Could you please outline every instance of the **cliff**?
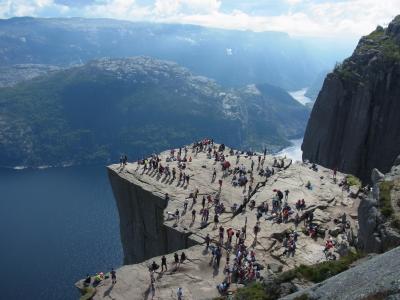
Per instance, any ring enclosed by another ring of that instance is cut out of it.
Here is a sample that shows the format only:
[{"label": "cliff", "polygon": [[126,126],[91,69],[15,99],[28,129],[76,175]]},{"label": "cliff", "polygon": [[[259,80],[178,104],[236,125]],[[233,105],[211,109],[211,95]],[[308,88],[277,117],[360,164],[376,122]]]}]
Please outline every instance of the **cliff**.
[{"label": "cliff", "polygon": [[143,261],[148,258],[190,247],[197,243],[193,239],[189,238],[189,234],[184,232],[180,232],[169,226],[164,226],[164,211],[168,204],[161,192],[156,189],[151,185],[139,181],[126,179],[118,170],[120,168],[110,166],[108,169],[109,178],[119,212],[120,222],[120,232],[124,254],[124,264],[132,264]]},{"label": "cliff", "polygon": [[360,249],[367,253],[373,252],[376,253],[382,253],[400,245],[400,162],[397,160],[396,164],[392,167],[391,171],[384,175],[376,169],[373,170],[371,178],[372,184],[372,189],[368,196],[361,200],[358,210],[359,218],[359,224],[358,245]]},{"label": "cliff", "polygon": [[[210,219],[201,225],[201,204],[203,196],[219,197],[226,209],[219,216],[219,223],[225,230],[231,228],[237,231],[246,226],[245,246],[255,251],[257,264],[261,267],[261,278],[272,273],[290,269],[299,264],[314,264],[326,259],[323,252],[325,240],[330,233],[338,243],[338,247],[334,251],[338,257],[343,253],[343,246],[348,247],[355,242],[350,232],[357,232],[357,215],[358,199],[351,197],[351,193],[344,191],[339,184],[346,175],[338,173],[337,181],[332,180],[332,171],[321,167],[317,170],[312,170],[309,165],[284,159],[285,168],[275,168],[275,174],[268,178],[259,174],[258,155],[250,156],[243,153],[239,155],[239,163],[236,163],[236,155],[231,155],[230,148],[220,152],[231,165],[229,172],[224,175],[221,168],[221,163],[207,156],[205,151],[197,152],[189,145],[187,157],[191,157],[193,161],[187,161],[184,172],[190,176],[190,183],[183,184],[176,179],[159,174],[158,170],[145,170],[143,166],[136,163],[128,163],[124,168],[117,164],[108,167],[109,176],[118,208],[120,219],[121,240],[123,245],[125,266],[117,270],[118,282],[113,286],[108,278],[97,285],[94,299],[101,299],[111,297],[115,299],[142,299],[150,296],[148,267],[153,260],[160,265],[160,256],[165,253],[168,264],[168,272],[157,270],[155,282],[156,296],[160,299],[175,299],[177,287],[183,287],[186,299],[209,299],[219,296],[216,285],[221,283],[226,276],[224,269],[228,256],[232,264],[235,252],[227,243],[223,244],[223,253],[219,268],[210,266],[211,252],[204,247],[204,238],[208,233],[212,240],[211,245],[217,244],[219,238],[218,227],[214,227],[213,222],[215,203],[206,204],[210,209]],[[294,214],[290,216],[288,222],[278,223],[271,213],[271,200],[275,195],[275,189],[290,191],[287,202],[292,209],[303,217],[309,212],[315,213],[313,223],[319,227],[319,238],[315,239],[310,238],[301,221],[297,229],[294,222]],[[231,207],[235,204],[240,206],[248,195],[255,201],[255,208],[264,202],[270,204],[270,211],[260,219],[260,232],[255,239],[253,228],[257,222],[256,209],[251,208],[248,201],[242,212],[233,213]],[[252,160],[254,164],[254,178],[253,191],[248,194],[248,188],[237,187],[232,184],[234,169],[242,164],[247,170],[246,174],[250,177]],[[284,255],[285,248],[283,242],[286,232],[297,230],[298,235],[295,256]],[[339,234],[335,220],[341,216],[345,212],[351,228],[346,234]],[[175,167],[179,173],[177,161],[171,159],[170,150],[158,155],[163,166]],[[174,263],[173,252],[186,252],[188,259],[178,267]],[[295,204],[298,199],[306,199],[306,208],[302,211],[296,209]],[[275,158],[271,156],[266,156],[264,166],[271,168]],[[178,208],[181,218],[177,221],[169,216]],[[234,281],[230,288],[231,293],[243,285]],[[196,189],[200,190],[196,203],[190,196]],[[214,167],[217,172],[216,180],[211,180]],[[187,211],[183,209],[185,199],[189,200]],[[218,179],[223,179],[222,189],[219,191]],[[192,221],[192,209],[196,210],[196,219]],[[308,181],[312,183],[312,189],[305,188]],[[169,201],[165,200],[165,193],[169,193]],[[82,281],[76,284],[82,289]]]},{"label": "cliff", "polygon": [[369,177],[373,168],[377,168],[384,172],[388,172],[395,158],[400,152],[400,123],[398,117],[400,113],[400,16],[397,16],[386,29],[379,27],[369,35],[362,38],[351,57],[335,67],[334,71],[327,76],[312,111],[307,127],[302,147],[303,153],[303,158],[330,168],[337,168],[346,173],[352,173],[364,180],[369,181]]}]

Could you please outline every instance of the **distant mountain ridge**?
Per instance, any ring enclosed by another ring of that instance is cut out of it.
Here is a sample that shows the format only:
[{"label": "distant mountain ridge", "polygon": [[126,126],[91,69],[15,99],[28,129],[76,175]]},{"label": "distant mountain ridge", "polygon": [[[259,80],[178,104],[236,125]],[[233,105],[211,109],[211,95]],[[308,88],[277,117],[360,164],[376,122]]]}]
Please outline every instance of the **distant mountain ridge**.
[{"label": "distant mountain ridge", "polygon": [[321,71],[331,67],[333,61],[322,62],[315,57],[317,52],[314,47],[280,32],[256,32],[215,29],[191,25],[136,23],[107,19],[87,19],[77,18],[55,19],[41,19],[26,17],[0,20],[0,66],[10,66],[16,64],[48,64],[62,67],[85,63],[90,60],[105,57],[112,57],[116,58],[143,55],[161,59],[174,61],[198,74],[212,78],[224,86],[235,87],[266,82],[290,90],[296,90],[310,85]]},{"label": "distant mountain ridge", "polygon": [[53,72],[61,70],[62,68],[55,66],[50,65],[34,64],[19,64],[10,66],[0,67],[0,88],[3,87],[13,86],[20,82],[32,79],[39,76],[44,76],[49,74]]},{"label": "distant mountain ridge", "polygon": [[281,89],[267,85],[254,85],[241,90],[225,89],[206,77],[196,76],[175,63],[144,57],[120,59],[105,58],[91,61],[84,65],[52,73],[0,90],[0,165],[26,165],[30,166],[93,163],[106,162],[117,157],[122,153],[127,153],[131,160],[153,152],[181,144],[186,144],[202,137],[209,136],[237,147],[259,149],[265,146],[276,150],[289,144],[288,139],[302,135],[310,111]]}]

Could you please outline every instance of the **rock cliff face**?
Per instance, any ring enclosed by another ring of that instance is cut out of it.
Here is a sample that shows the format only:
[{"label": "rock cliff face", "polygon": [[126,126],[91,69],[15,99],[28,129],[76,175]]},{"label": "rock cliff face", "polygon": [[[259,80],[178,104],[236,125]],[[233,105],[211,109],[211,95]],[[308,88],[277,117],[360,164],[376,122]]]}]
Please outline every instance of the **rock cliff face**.
[{"label": "rock cliff face", "polygon": [[[381,174],[377,169],[373,170],[371,178],[373,188],[369,196],[361,201],[358,209],[359,221],[358,244],[359,248],[366,253],[374,252],[375,253],[382,253],[400,245],[400,228],[396,229],[393,225],[395,224],[394,220],[398,219],[400,209],[398,200],[400,199],[399,187],[400,179],[400,163],[393,166],[390,172],[385,175]],[[389,213],[382,209],[384,206],[383,202],[387,196],[392,208]],[[390,187],[388,191],[384,190]]]},{"label": "rock cliff face", "polygon": [[367,181],[373,167],[385,172],[389,170],[395,158],[400,152],[400,124],[399,120],[400,110],[400,16],[397,16],[386,29],[379,27],[369,35],[362,38],[352,56],[336,67],[326,78],[322,89],[313,108],[307,127],[302,147],[303,153],[303,158],[331,168],[337,168],[344,172],[354,174]]},{"label": "rock cliff face", "polygon": [[124,254],[124,264],[133,264],[149,258],[172,252],[195,245],[195,241],[189,238],[189,234],[175,230],[172,227],[164,226],[164,210],[168,204],[160,194],[153,193],[140,186],[125,179],[119,176],[115,170],[108,168],[109,178],[117,205],[120,218],[120,231]]}]

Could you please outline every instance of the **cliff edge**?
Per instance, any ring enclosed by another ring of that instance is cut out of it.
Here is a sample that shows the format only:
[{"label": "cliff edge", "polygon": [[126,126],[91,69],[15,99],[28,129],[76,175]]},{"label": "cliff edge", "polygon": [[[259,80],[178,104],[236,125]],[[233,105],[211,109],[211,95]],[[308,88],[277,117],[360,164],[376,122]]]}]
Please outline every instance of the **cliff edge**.
[{"label": "cliff edge", "polygon": [[[347,252],[355,242],[354,234],[358,230],[357,214],[358,200],[354,187],[344,190],[342,184],[345,180],[346,174],[338,173],[335,181],[331,170],[287,159],[256,153],[245,153],[215,144],[203,146],[190,145],[181,149],[183,155],[178,159],[179,149],[168,150],[146,160],[146,164],[140,163],[115,164],[108,167],[109,176],[119,212],[121,237],[124,253],[125,266],[117,270],[117,283],[113,285],[110,279],[105,279],[95,286],[94,299],[112,298],[117,299],[146,299],[151,292],[151,276],[148,270],[154,260],[161,267],[161,254],[166,256],[168,271],[156,270],[154,280],[156,299],[175,299],[177,287],[183,287],[186,299],[210,299],[220,295],[216,287],[229,277],[232,282],[227,293],[231,293],[249,281],[261,279],[274,273],[287,270],[301,264],[309,265],[327,260],[324,250],[325,242],[331,235],[336,245],[328,252],[338,258]],[[185,252],[186,258],[183,263],[175,263],[174,251]],[[227,236],[230,228],[241,236],[229,240]],[[287,191],[287,198],[282,195],[281,203],[278,208],[279,191]],[[346,227],[339,224],[344,212],[347,216]],[[220,263],[216,263],[215,249],[221,250]],[[282,210],[286,206],[288,211],[287,219],[282,219]],[[295,206],[301,198],[306,201],[302,208]],[[207,234],[210,238],[210,248],[205,247]],[[185,174],[189,180],[179,180],[180,173]],[[209,218],[204,219],[204,208],[210,212]],[[315,229],[315,237],[310,236],[310,227]],[[247,184],[239,185],[243,177],[248,180]],[[290,252],[288,246],[295,244],[294,251]],[[246,259],[240,256],[238,251],[246,253]],[[76,284],[83,290],[83,280]],[[151,161],[158,166],[150,168]],[[177,210],[180,218],[174,217]],[[218,214],[218,224],[214,221]],[[255,235],[256,225],[259,229]],[[237,262],[243,259],[242,265]],[[266,176],[267,169],[271,172]]]},{"label": "cliff edge", "polygon": [[397,16],[386,29],[378,26],[376,30],[360,40],[353,54],[341,64],[336,66],[333,72],[328,74],[314,106],[308,123],[302,147],[303,153],[303,158],[332,169],[337,168],[346,173],[353,174],[368,182],[373,168],[377,168],[384,172],[388,172],[400,150],[400,124],[399,120],[400,108],[400,16]]}]

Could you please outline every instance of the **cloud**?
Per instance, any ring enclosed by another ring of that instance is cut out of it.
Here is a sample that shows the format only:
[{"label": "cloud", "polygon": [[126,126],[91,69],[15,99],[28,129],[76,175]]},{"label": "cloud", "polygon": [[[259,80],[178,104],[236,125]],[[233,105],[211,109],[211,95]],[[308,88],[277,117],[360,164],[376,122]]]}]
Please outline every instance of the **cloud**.
[{"label": "cloud", "polygon": [[[358,37],[366,34],[373,30],[378,24],[385,25],[394,17],[396,12],[400,12],[400,0],[385,0],[384,6],[381,1],[371,0],[266,0],[256,3],[257,10],[252,11],[248,9],[244,11],[238,1],[228,0],[124,0],[0,0],[0,17],[6,18],[14,16],[23,16],[27,15],[45,17],[79,16],[84,17],[104,17],[127,20],[194,24],[221,28],[260,31],[270,30],[287,32],[291,35],[298,36]],[[229,9],[225,9],[227,1],[229,1]],[[253,2],[249,2],[249,8],[253,7]],[[264,4],[265,10],[261,10]]]},{"label": "cloud", "polygon": [[166,16],[185,14],[209,14],[218,11],[220,6],[221,6],[221,2],[216,0],[156,0],[154,5],[155,7],[154,11],[156,15],[161,16]]},{"label": "cloud", "polygon": [[68,7],[64,5],[55,3],[53,0],[0,0],[0,17],[5,18],[25,16],[45,16],[50,11],[58,15],[66,13],[68,11]]},{"label": "cloud", "polygon": [[300,3],[304,1],[302,0],[285,0],[285,2],[286,2],[290,5],[295,5]]}]

